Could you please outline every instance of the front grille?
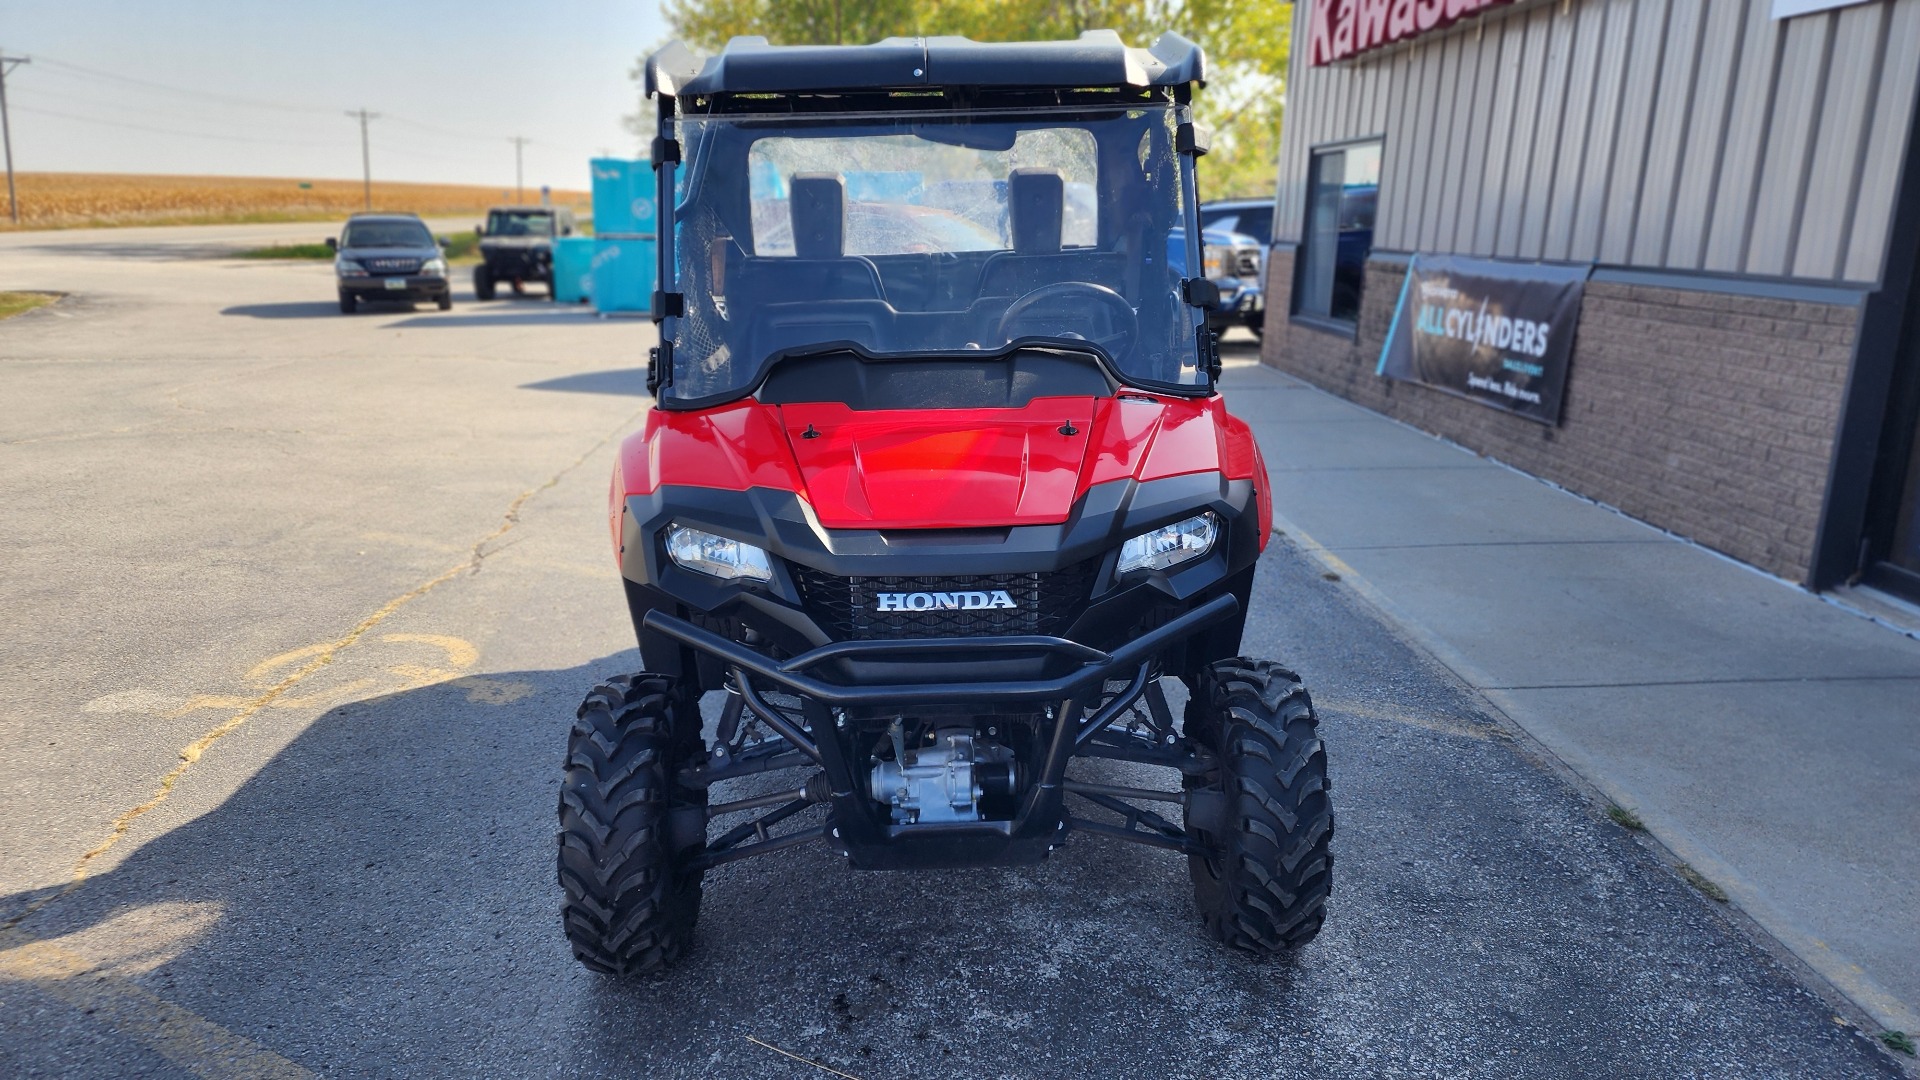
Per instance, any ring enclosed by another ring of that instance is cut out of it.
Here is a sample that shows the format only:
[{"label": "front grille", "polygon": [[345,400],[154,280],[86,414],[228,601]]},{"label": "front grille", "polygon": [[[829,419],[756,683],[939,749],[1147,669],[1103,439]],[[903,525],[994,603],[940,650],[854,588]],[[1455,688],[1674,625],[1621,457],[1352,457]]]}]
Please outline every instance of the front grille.
[{"label": "front grille", "polygon": [[412,274],[418,271],[423,260],[416,258],[391,257],[361,259],[362,264],[370,271],[385,273]]},{"label": "front grille", "polygon": [[1239,249],[1235,256],[1235,277],[1259,279],[1261,270],[1260,263],[1260,255],[1257,249]]},{"label": "front grille", "polygon": [[[815,619],[834,640],[996,636],[1062,633],[1086,605],[1099,561],[1094,558],[1057,571],[967,576],[893,576],[841,577],[800,566],[793,568],[804,603]],[[1005,591],[1016,606],[1008,608],[879,611],[879,593],[952,593]]]}]

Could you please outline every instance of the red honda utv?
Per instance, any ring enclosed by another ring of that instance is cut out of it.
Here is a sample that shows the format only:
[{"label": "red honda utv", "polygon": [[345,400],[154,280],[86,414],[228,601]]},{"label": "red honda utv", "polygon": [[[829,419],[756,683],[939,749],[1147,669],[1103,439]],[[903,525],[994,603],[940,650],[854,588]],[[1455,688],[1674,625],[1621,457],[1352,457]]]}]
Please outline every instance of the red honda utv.
[{"label": "red honda utv", "polygon": [[[1215,389],[1220,360],[1206,318],[1215,290],[1201,277],[1191,90],[1205,76],[1202,50],[1174,33],[1141,50],[1094,31],[1074,41],[982,45],[962,38],[891,39],[865,47],[774,47],[748,37],[705,59],[673,44],[648,59],[645,84],[659,111],[652,156],[662,217],[649,421],[620,449],[609,519],[645,669],[592,690],[571,733],[558,817],[564,927],[577,957],[595,971],[629,975],[669,965],[690,941],[708,868],[801,845],[823,843],[862,870],[1036,863],[1077,832],[1186,854],[1204,927],[1220,941],[1255,952],[1296,948],[1320,930],[1330,886],[1332,823],[1325,755],[1308,695],[1290,670],[1238,654],[1257,561],[1270,536],[1271,495],[1258,446]],[[1102,760],[1171,769],[1178,785],[1126,787]],[[1176,720],[1162,685],[1184,683],[1187,705]]]}]

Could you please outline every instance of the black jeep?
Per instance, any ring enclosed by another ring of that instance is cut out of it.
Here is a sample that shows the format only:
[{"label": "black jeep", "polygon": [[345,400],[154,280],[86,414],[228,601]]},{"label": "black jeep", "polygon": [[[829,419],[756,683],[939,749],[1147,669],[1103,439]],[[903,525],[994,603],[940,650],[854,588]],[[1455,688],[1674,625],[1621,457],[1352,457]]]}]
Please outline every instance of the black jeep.
[{"label": "black jeep", "polygon": [[516,294],[522,293],[527,282],[543,283],[551,297],[553,288],[553,242],[555,238],[574,235],[576,227],[573,211],[565,207],[531,206],[509,206],[490,209],[487,223],[477,228],[482,263],[474,268],[475,295],[481,301],[493,300],[497,284],[508,283]]}]

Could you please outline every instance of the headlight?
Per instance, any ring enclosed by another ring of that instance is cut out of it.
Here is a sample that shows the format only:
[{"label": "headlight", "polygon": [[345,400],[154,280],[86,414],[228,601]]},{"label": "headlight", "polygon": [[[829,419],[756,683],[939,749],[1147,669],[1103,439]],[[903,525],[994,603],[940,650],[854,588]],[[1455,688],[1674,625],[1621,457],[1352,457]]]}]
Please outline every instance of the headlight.
[{"label": "headlight", "polygon": [[419,271],[420,276],[437,277],[446,276],[447,265],[443,258],[431,258],[424,262]]},{"label": "headlight", "polygon": [[1116,571],[1119,575],[1142,569],[1165,569],[1206,555],[1214,544],[1218,530],[1217,517],[1209,511],[1130,539],[1122,545]]},{"label": "headlight", "polygon": [[1228,276],[1233,262],[1231,248],[1210,245],[1206,245],[1203,249],[1204,276],[1209,279],[1217,279]]},{"label": "headlight", "polygon": [[725,580],[741,579],[768,581],[771,575],[768,557],[764,549],[729,538],[676,524],[666,530],[666,547],[670,559],[681,567]]},{"label": "headlight", "polygon": [[355,260],[340,257],[336,262],[336,274],[341,277],[356,277],[367,276],[367,272],[363,266]]}]

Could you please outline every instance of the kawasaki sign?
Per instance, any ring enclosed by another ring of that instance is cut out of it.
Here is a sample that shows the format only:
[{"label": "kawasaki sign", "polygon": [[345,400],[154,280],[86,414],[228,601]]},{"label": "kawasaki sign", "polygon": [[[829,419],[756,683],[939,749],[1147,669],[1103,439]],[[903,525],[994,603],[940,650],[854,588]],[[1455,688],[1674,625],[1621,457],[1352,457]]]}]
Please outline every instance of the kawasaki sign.
[{"label": "kawasaki sign", "polygon": [[1310,0],[1309,56],[1312,66],[1322,66],[1432,31],[1487,10],[1509,4],[1515,0]]}]

